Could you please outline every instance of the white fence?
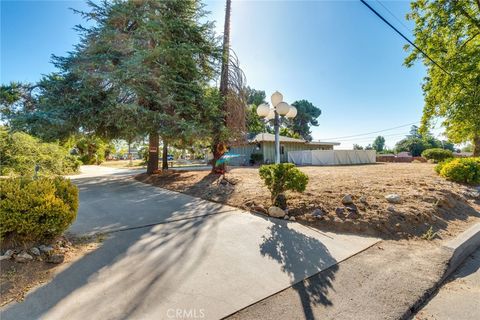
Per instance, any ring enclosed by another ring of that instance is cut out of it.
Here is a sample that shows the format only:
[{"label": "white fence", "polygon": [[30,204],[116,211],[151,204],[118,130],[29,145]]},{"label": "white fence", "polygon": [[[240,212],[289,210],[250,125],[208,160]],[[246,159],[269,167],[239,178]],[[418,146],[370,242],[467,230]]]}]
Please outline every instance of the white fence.
[{"label": "white fence", "polygon": [[376,163],[376,154],[375,150],[306,150],[304,151],[288,151],[288,161],[298,165],[344,165],[361,164]]}]

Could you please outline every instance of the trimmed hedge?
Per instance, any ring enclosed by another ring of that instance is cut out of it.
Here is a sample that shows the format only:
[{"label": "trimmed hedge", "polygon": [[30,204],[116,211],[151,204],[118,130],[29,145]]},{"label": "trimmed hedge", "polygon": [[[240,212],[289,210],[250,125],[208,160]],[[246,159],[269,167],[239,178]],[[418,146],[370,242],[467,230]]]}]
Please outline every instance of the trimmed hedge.
[{"label": "trimmed hedge", "polygon": [[472,184],[480,184],[480,158],[455,158],[439,163],[435,168],[436,172],[448,180],[465,183]]},{"label": "trimmed hedge", "polygon": [[446,159],[453,158],[453,154],[452,151],[440,148],[431,148],[433,149],[428,149],[423,151],[421,156],[429,160],[433,160],[437,162],[445,161]]},{"label": "trimmed hedge", "polygon": [[264,165],[260,167],[259,172],[261,178],[271,193],[271,198],[274,205],[278,206],[277,199],[278,196],[289,190],[300,192],[305,191],[309,179],[307,175],[296,168],[294,164],[288,163],[281,163],[279,164]]},{"label": "trimmed hedge", "polygon": [[9,133],[5,127],[0,127],[0,175],[10,175],[33,176],[36,163],[40,166],[39,174],[44,176],[70,174],[78,172],[79,167],[81,163],[75,156],[69,154],[66,149],[55,143],[44,143],[26,133],[20,132]]},{"label": "trimmed hedge", "polygon": [[38,179],[22,178],[16,178],[0,179],[0,239],[10,238],[14,241],[24,242],[48,240],[60,235],[72,224],[76,217],[78,208],[78,188],[68,180],[60,177],[52,178],[43,177]]}]

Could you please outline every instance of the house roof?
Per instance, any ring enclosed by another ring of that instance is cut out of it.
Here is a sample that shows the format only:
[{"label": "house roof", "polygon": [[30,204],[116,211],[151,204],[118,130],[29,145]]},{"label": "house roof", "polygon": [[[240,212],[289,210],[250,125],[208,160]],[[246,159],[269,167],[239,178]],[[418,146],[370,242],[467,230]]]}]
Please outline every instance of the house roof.
[{"label": "house roof", "polygon": [[[284,142],[299,143],[317,145],[340,145],[340,143],[336,142],[331,142],[313,141],[309,142],[303,139],[298,139],[284,136],[280,136],[280,142]],[[274,142],[275,140],[275,136],[274,134],[266,133],[260,133],[248,139],[249,144],[250,143],[265,142]]]},{"label": "house roof", "polygon": [[317,140],[319,141],[314,141],[306,142],[307,144],[316,145],[329,145],[336,146],[340,145],[340,142],[331,142],[323,141]]}]

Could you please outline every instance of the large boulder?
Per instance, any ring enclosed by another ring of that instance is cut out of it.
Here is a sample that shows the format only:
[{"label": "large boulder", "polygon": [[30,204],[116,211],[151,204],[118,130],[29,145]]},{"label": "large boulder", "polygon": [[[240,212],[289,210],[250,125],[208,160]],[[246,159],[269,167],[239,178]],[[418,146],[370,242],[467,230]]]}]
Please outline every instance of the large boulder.
[{"label": "large boulder", "polygon": [[286,214],[284,210],[278,207],[272,206],[273,207],[269,207],[268,212],[269,215],[276,218],[283,218]]}]

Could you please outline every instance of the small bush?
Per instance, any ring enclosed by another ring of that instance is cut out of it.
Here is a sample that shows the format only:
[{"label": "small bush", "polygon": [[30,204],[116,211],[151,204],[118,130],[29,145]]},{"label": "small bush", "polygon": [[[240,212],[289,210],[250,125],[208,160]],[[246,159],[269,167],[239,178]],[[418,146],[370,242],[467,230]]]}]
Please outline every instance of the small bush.
[{"label": "small bush", "polygon": [[480,158],[457,158],[445,161],[437,165],[435,169],[440,175],[448,180],[465,183],[472,184],[480,184]]},{"label": "small bush", "polygon": [[263,154],[259,153],[252,153],[251,156],[251,161],[254,163],[259,163],[263,162]]},{"label": "small bush", "polygon": [[299,192],[303,192],[306,188],[309,179],[307,175],[302,172],[291,163],[284,163],[280,164],[264,165],[260,167],[259,172],[261,178],[271,193],[271,197],[273,205],[277,205],[276,201],[278,196],[286,191],[290,190]]},{"label": "small bush", "polygon": [[0,228],[0,239],[9,238],[16,242],[24,242],[48,240],[62,234],[72,223],[76,218],[78,206],[78,188],[68,180],[59,177],[55,178],[44,178],[39,179],[21,178],[0,179],[0,219],[1,223]]},{"label": "small bush", "polygon": [[440,162],[453,157],[453,155],[452,151],[439,148],[431,148],[433,149],[428,149],[423,151],[421,156],[429,160],[433,160],[436,162]]}]

